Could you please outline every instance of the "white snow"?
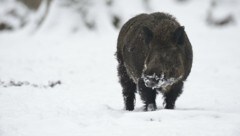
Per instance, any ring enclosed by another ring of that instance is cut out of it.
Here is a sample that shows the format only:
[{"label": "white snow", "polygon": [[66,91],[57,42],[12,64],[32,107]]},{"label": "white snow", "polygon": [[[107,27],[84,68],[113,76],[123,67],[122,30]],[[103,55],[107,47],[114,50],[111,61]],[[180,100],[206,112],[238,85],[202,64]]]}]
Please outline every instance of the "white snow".
[{"label": "white snow", "polygon": [[[25,85],[19,87],[13,86],[6,87],[0,86],[0,136],[145,136],[149,135],[156,136],[240,136],[240,91],[238,86],[240,79],[240,49],[239,45],[240,19],[239,13],[240,5],[238,1],[232,10],[237,20],[235,24],[222,27],[207,26],[205,19],[209,6],[209,0],[192,0],[186,3],[178,3],[174,1],[152,0],[150,4],[151,9],[146,9],[141,2],[123,0],[122,2],[118,1],[114,4],[119,11],[112,9],[112,13],[119,13],[124,18],[123,23],[136,14],[143,12],[162,11],[173,14],[185,28],[193,47],[194,54],[193,67],[189,77],[185,84],[183,93],[177,101],[175,110],[163,110],[161,95],[157,98],[158,110],[151,112],[142,112],[143,105],[137,93],[135,110],[131,112],[123,110],[123,100],[120,86],[117,75],[117,62],[114,55],[116,48],[116,43],[119,30],[113,28],[102,4],[94,5],[105,12],[97,12],[96,17],[100,20],[96,31],[85,28],[77,15],[57,6],[58,2],[54,1],[48,17],[38,31],[33,34],[28,28],[14,32],[0,32],[0,81],[8,83],[12,81],[28,81],[35,84],[45,85],[52,81],[61,81],[61,84],[51,88],[39,88]],[[73,27],[79,27],[79,31],[73,33]]]}]

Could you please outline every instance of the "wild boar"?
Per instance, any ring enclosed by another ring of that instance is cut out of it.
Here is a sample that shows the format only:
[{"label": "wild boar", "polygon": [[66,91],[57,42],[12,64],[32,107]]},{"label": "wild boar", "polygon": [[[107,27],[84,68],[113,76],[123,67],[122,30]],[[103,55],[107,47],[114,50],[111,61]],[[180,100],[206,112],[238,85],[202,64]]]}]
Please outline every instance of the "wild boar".
[{"label": "wild boar", "polygon": [[183,85],[191,70],[193,57],[192,47],[185,30],[184,26],[181,26],[173,16],[169,14],[160,12],[149,14],[141,14],[134,17],[125,23],[121,29],[118,37],[116,54],[118,62],[118,71],[119,81],[122,87],[122,92],[126,110],[134,110],[135,98],[135,93],[138,91],[144,103],[144,111],[151,111],[156,110],[157,106],[155,101],[157,93],[160,92],[163,94],[164,102],[164,108],[169,109],[174,109],[176,99],[182,92]]}]

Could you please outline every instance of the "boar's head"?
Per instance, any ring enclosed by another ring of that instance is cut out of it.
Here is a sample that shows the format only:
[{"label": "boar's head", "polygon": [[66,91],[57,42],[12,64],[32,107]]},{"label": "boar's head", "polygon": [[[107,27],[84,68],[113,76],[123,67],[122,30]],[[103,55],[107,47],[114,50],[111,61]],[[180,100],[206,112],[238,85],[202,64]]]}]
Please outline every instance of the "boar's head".
[{"label": "boar's head", "polygon": [[142,27],[145,34],[145,44],[148,48],[145,59],[144,63],[144,67],[141,78],[143,79],[146,87],[166,89],[168,87],[182,80],[185,75],[185,51],[186,45],[185,41],[186,35],[183,26],[169,22],[163,22],[157,25],[153,30],[147,27]]}]

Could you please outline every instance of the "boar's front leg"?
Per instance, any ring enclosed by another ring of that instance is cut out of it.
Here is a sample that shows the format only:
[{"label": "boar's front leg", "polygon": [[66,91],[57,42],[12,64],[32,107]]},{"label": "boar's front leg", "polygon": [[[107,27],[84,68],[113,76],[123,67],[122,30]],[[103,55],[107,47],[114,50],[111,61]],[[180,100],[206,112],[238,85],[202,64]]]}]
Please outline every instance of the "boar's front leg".
[{"label": "boar's front leg", "polygon": [[146,87],[144,82],[143,79],[139,79],[138,84],[138,90],[142,100],[143,100],[143,101],[145,105],[144,110],[147,111],[155,111],[156,109],[156,101],[155,103],[156,95],[156,90],[151,88]]},{"label": "boar's front leg", "polygon": [[173,85],[170,90],[164,93],[164,108],[167,109],[174,109],[175,105],[175,102],[178,96],[180,96],[181,92],[182,94],[183,83],[182,81],[178,83]]},{"label": "boar's front leg", "polygon": [[136,85],[129,77],[127,73],[126,69],[123,63],[122,64],[121,60],[118,66],[118,74],[120,81],[120,83],[123,89],[122,92],[124,100],[125,108],[125,109],[130,111],[134,110],[135,99]]}]

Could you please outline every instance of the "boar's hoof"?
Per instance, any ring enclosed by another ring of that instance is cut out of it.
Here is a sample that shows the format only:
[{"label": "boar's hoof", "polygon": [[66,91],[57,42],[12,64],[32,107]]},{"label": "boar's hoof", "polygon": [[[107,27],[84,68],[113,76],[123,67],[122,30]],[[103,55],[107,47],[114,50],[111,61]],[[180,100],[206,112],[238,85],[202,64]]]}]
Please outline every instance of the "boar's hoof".
[{"label": "boar's hoof", "polygon": [[174,109],[175,108],[175,104],[169,103],[165,103],[163,104],[165,109]]},{"label": "boar's hoof", "polygon": [[156,104],[150,103],[152,104],[147,104],[145,108],[145,111],[155,111],[157,109]]}]

